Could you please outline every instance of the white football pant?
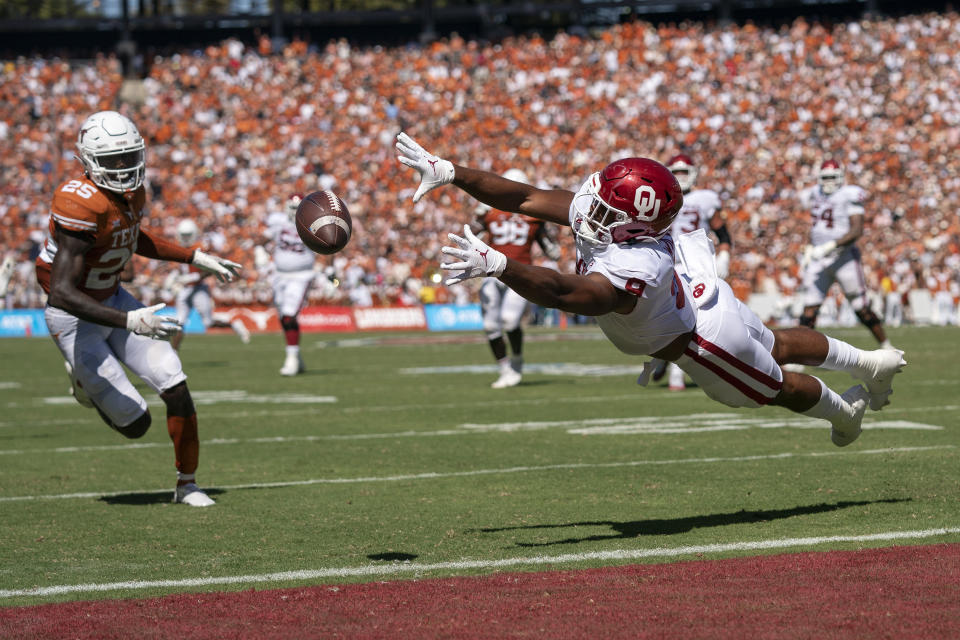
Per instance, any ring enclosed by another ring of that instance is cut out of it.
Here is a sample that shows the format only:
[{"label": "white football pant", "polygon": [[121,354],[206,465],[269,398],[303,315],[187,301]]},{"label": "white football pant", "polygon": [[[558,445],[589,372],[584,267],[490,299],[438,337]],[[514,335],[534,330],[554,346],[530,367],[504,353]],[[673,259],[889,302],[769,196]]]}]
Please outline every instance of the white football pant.
[{"label": "white football pant", "polygon": [[[129,332],[124,329],[104,326],[82,320],[58,308],[47,306],[45,310],[46,323],[50,333],[66,360],[73,367],[73,374],[87,395],[116,427],[125,427],[141,416],[147,410],[147,403],[127,377],[121,364],[126,366],[157,393],[170,389],[186,379],[178,355],[169,342],[152,339]],[[121,287],[115,294],[102,303],[125,312],[145,306]]]},{"label": "white football pant", "polygon": [[496,278],[487,277],[483,281],[479,292],[483,323],[483,327],[488,339],[494,339],[519,327],[528,305],[528,301]]},{"label": "white football pant", "polygon": [[738,300],[727,283],[721,280],[718,284],[717,300],[697,310],[697,320],[694,339],[688,344],[684,354],[676,362],[710,398],[731,407],[758,407],[769,403],[779,392],[782,386],[783,373],[771,353],[775,338],[771,330],[767,328],[756,314]]},{"label": "white football pant", "polygon": [[285,316],[296,317],[305,302],[307,293],[315,277],[315,273],[311,271],[281,272],[276,273],[273,280],[274,296],[274,303],[281,317]]}]

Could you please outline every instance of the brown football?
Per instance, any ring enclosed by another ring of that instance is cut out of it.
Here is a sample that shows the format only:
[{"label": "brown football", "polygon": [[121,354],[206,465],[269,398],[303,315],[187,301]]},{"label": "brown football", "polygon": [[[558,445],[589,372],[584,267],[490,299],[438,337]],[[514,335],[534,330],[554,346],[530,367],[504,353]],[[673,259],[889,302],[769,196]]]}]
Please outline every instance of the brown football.
[{"label": "brown football", "polygon": [[298,233],[306,246],[316,253],[330,255],[338,252],[344,248],[350,240],[352,232],[352,220],[346,205],[337,195],[330,191],[317,191],[308,195],[300,202],[295,215],[295,222]]}]

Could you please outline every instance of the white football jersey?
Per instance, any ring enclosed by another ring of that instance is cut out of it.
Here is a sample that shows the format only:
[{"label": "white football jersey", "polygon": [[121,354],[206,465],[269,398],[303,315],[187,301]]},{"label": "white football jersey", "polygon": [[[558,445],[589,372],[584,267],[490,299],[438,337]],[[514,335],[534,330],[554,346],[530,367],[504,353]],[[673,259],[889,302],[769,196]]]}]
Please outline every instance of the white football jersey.
[{"label": "white football jersey", "polygon": [[275,268],[279,272],[291,272],[313,270],[316,255],[306,247],[300,238],[293,221],[284,212],[276,212],[269,215],[266,222],[268,237],[274,242],[273,259]]},{"label": "white football jersey", "polygon": [[863,202],[867,193],[862,188],[852,185],[845,185],[830,195],[825,195],[818,185],[806,188],[800,194],[800,201],[803,207],[811,213],[813,223],[810,235],[810,243],[816,247],[832,240],[838,240],[850,230],[850,217],[864,214]]},{"label": "white football jersey", "polygon": [[722,205],[719,196],[715,191],[708,189],[697,189],[683,195],[683,206],[674,220],[671,227],[670,234],[675,238],[684,233],[690,233],[702,228],[709,234],[710,230],[710,221]]},{"label": "white football jersey", "polygon": [[[649,241],[632,244],[611,244],[599,248],[576,235],[577,259],[577,272],[582,275],[594,272],[601,273],[616,287],[638,296],[638,301],[632,312],[625,315],[612,312],[597,318],[599,326],[610,341],[621,351],[633,355],[648,355],[665,347],[677,336],[692,330],[696,324],[697,312],[692,302],[688,285],[674,270],[675,252],[672,238],[668,234],[658,241]],[[572,202],[569,214],[572,227],[576,212]]]}]

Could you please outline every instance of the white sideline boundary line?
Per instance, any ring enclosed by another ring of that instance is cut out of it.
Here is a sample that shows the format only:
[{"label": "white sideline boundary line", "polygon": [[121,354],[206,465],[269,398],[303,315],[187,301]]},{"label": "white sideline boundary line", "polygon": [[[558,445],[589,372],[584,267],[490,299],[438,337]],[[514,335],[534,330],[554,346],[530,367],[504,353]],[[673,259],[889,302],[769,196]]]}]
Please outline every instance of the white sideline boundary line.
[{"label": "white sideline boundary line", "polygon": [[960,533],[960,527],[946,527],[933,529],[906,531],[895,531],[861,535],[793,538],[645,549],[631,549],[546,556],[534,556],[493,560],[464,560],[423,564],[410,562],[309,570],[299,570],[274,573],[171,580],[133,581],[63,585],[25,589],[0,590],[0,598],[61,595],[65,594],[160,588],[185,588],[218,585],[248,584],[356,577],[380,577],[408,574],[420,574],[432,571],[479,569],[489,570],[528,565],[553,565],[588,561],[607,562],[653,558],[669,558],[688,555],[780,549],[801,546],[820,546],[826,544],[876,542],[920,539]]},{"label": "white sideline boundary line", "polygon": [[[955,448],[954,445],[891,448],[856,451],[833,451],[798,453],[787,452],[783,453],[746,456],[631,461],[602,463],[570,463],[534,466],[522,466],[454,472],[433,472],[388,476],[374,476],[350,478],[322,478],[293,481],[207,486],[206,489],[237,490],[292,487],[299,486],[411,481],[547,471],[579,469],[600,469],[687,464],[731,463],[836,456],[867,455],[919,452]],[[45,500],[74,499],[95,499],[134,494],[159,494],[170,493],[170,489],[141,489],[106,493],[90,492],[63,494],[0,497],[0,503]]]}]

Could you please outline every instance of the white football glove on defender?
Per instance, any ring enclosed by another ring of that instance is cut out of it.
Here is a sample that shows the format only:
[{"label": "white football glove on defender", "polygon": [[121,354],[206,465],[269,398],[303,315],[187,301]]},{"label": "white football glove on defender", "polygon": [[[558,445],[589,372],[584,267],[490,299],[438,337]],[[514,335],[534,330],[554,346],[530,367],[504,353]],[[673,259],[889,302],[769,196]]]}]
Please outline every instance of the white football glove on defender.
[{"label": "white football glove on defender", "polygon": [[716,261],[716,270],[718,278],[725,280],[729,274],[730,255],[729,251],[724,250],[719,252],[716,256],[715,263]]},{"label": "white football glove on defender", "polygon": [[144,307],[127,312],[126,322],[127,330],[133,333],[160,340],[169,340],[181,331],[182,327],[177,319],[169,316],[156,315],[156,312],[162,309],[166,306],[163,302],[149,307]]},{"label": "white football glove on defender", "polygon": [[818,260],[823,258],[829,254],[837,248],[837,243],[832,240],[823,244],[811,247],[810,252],[810,256],[812,260]]},{"label": "white football glove on defender", "polygon": [[460,262],[444,263],[440,265],[442,269],[456,272],[444,281],[447,286],[473,278],[487,276],[499,277],[503,272],[508,261],[504,254],[493,249],[477,238],[467,225],[463,225],[464,238],[452,233],[448,234],[448,238],[458,246],[443,246],[442,253],[460,260]]},{"label": "white football glove on defender", "polygon": [[454,178],[455,171],[452,163],[428,152],[404,132],[400,132],[397,136],[396,148],[400,152],[397,158],[400,163],[419,171],[421,182],[412,199],[415,204],[423,195],[436,188],[451,183]]},{"label": "white football glove on defender", "polygon": [[199,250],[195,250],[191,264],[202,270],[209,272],[215,275],[220,282],[229,282],[233,280],[242,267],[242,265],[226,259],[207,254]]}]

